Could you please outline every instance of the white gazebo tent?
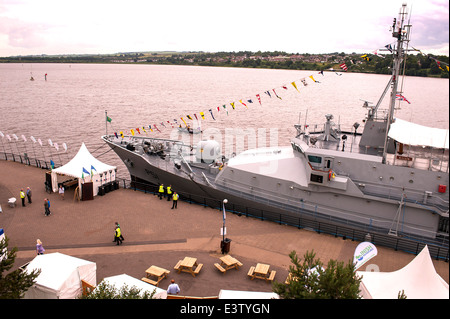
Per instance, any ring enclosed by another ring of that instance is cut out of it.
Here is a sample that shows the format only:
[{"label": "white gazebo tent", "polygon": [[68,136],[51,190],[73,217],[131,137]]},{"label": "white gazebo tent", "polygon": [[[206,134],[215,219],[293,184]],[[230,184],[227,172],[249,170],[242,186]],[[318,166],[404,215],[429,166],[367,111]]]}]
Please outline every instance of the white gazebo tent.
[{"label": "white gazebo tent", "polygon": [[42,270],[32,287],[29,288],[24,295],[24,299],[75,299],[82,295],[82,286],[81,279],[89,284],[95,286],[96,282],[96,263],[67,255],[59,253],[51,253],[36,256],[26,267],[24,271],[30,273],[34,270],[38,269]]},{"label": "white gazebo tent", "polygon": [[228,290],[223,290],[223,289],[219,291],[218,299],[280,299],[279,295],[275,293],[271,292],[246,291]]},{"label": "white gazebo tent", "polygon": [[78,185],[81,189],[82,184],[89,182],[93,182],[93,196],[96,196],[98,192],[98,187],[104,184],[115,180],[116,174],[116,167],[103,163],[91,155],[84,143],[83,142],[77,154],[67,163],[63,166],[52,170],[51,174],[52,180],[52,188],[55,193],[58,189],[58,175],[67,176],[78,179]]},{"label": "white gazebo tent", "polygon": [[393,272],[370,272],[356,271],[357,275],[363,277],[360,285],[361,295],[364,299],[398,299],[398,293],[403,291],[408,299],[449,299],[449,286],[437,273],[432,262],[427,245],[423,250],[407,265],[401,269]]},{"label": "white gazebo tent", "polygon": [[120,290],[121,288],[125,286],[128,288],[135,287],[143,292],[147,292],[151,293],[156,290],[154,296],[153,294],[153,299],[167,299],[167,291],[130,276],[126,274],[123,274],[104,278],[102,281],[112,286],[116,289]]}]

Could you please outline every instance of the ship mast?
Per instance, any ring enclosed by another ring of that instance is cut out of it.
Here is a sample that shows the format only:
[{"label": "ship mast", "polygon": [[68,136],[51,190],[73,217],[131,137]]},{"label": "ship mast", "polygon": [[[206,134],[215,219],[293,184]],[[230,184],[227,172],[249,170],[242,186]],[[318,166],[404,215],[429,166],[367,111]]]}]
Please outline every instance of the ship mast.
[{"label": "ship mast", "polygon": [[390,126],[394,121],[394,113],[396,100],[398,92],[398,85],[401,66],[407,52],[407,48],[406,47],[409,41],[409,34],[411,25],[406,23],[407,9],[405,3],[400,10],[398,19],[394,19],[392,30],[392,36],[397,39],[397,45],[393,49],[393,71],[391,81],[391,85],[392,89],[391,92],[389,110],[387,120],[382,162],[386,164],[386,160],[388,141],[388,133]]}]

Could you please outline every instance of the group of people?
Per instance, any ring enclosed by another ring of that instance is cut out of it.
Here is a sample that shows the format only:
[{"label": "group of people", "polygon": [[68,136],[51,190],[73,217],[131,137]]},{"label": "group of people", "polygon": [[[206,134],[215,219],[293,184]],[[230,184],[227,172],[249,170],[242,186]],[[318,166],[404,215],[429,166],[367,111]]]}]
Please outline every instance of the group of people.
[{"label": "group of people", "polygon": [[32,192],[30,188],[31,187],[27,187],[26,193],[23,188],[20,191],[20,197],[22,202],[22,206],[25,207],[25,197],[27,197],[29,205],[30,204],[32,203]]},{"label": "group of people", "polygon": [[163,197],[165,198],[167,194],[167,201],[169,201],[172,199],[173,202],[171,210],[172,209],[177,208],[178,198],[179,200],[179,195],[175,192],[172,191],[172,186],[170,185],[165,189],[163,184],[160,184],[158,194],[159,192],[159,197],[161,201]]}]

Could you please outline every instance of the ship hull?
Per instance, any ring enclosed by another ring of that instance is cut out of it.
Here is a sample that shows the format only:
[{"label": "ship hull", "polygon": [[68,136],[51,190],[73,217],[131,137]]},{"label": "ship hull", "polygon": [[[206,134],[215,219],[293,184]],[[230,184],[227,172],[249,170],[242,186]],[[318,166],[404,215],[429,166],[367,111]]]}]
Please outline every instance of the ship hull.
[{"label": "ship hull", "polygon": [[[157,185],[163,184],[166,186],[171,185],[173,190],[200,203],[206,203],[210,206],[220,208],[224,198],[228,200],[227,209],[258,216],[264,216],[264,214],[278,215],[276,219],[281,220],[286,219],[295,220],[300,218],[354,227],[360,230],[375,231],[386,233],[393,229],[397,232],[432,239],[436,237],[439,220],[439,214],[425,213],[422,206],[411,203],[405,204],[398,217],[399,201],[394,199],[384,199],[368,195],[360,195],[321,191],[315,192],[310,189],[290,188],[276,191],[270,187],[270,183],[277,182],[268,180],[264,184],[266,188],[267,194],[262,193],[240,192],[232,185],[225,187],[219,183],[210,184],[198,179],[192,179],[183,169],[172,171],[167,169],[174,166],[170,160],[156,159],[157,165],[153,160],[149,161],[147,157],[113,143],[105,139],[126,165],[132,180]],[[273,193],[277,194],[278,199],[273,198]]]}]

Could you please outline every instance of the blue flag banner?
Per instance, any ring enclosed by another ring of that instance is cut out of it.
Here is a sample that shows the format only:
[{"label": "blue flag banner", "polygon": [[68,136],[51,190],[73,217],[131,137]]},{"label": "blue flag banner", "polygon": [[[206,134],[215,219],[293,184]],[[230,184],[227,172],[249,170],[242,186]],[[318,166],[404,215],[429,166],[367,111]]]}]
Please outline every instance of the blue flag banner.
[{"label": "blue flag banner", "polygon": [[90,175],[89,171],[87,171],[83,166],[83,173],[85,173],[89,175]]}]

